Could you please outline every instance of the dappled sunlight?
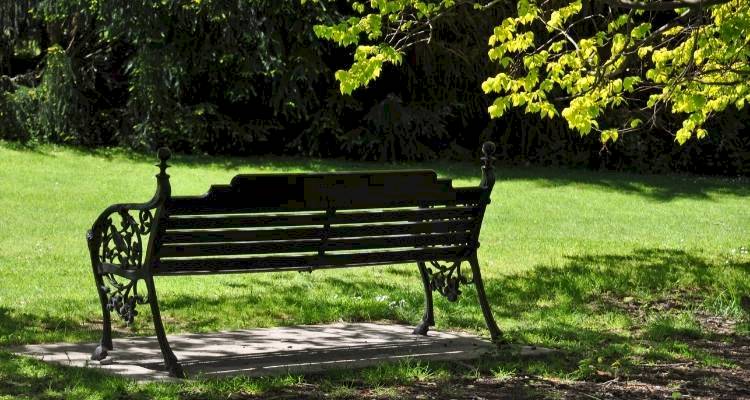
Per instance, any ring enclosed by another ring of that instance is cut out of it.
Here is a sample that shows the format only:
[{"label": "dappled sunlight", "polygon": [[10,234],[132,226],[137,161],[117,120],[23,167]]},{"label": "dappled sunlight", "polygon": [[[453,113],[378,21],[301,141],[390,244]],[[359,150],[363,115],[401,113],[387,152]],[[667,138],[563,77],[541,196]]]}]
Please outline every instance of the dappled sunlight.
[{"label": "dappled sunlight", "polygon": [[[414,335],[410,326],[390,324],[356,323],[334,323],[336,324],[282,327],[201,334],[187,334],[172,336],[168,339],[181,363],[193,378],[212,378],[236,375],[266,376],[293,373],[314,373],[349,368],[356,368],[414,359],[423,360],[471,360],[497,352],[497,347],[472,335],[434,332],[427,336]],[[100,363],[90,361],[89,356],[96,343],[72,344],[68,343],[22,346],[11,348],[18,354],[28,355],[61,365],[98,368],[139,380],[160,380],[168,378],[158,344],[154,337],[117,338],[106,362]]]}]

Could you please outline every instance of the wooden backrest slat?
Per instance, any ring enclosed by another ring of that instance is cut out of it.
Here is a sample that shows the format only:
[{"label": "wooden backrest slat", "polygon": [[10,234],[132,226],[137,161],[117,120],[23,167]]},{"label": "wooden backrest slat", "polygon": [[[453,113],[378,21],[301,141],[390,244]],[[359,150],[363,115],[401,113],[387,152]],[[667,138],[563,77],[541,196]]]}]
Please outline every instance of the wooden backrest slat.
[{"label": "wooden backrest slat", "polygon": [[361,265],[372,265],[443,260],[441,261],[454,261],[465,258],[471,248],[464,246],[393,251],[370,252],[354,254],[334,254],[291,256],[275,256],[244,258],[210,258],[188,259],[164,259],[156,261],[154,273],[157,275],[184,274],[248,272],[248,270],[297,270],[310,268],[341,267]]},{"label": "wooden backrest slat", "polygon": [[428,234],[432,233],[465,232],[471,230],[475,227],[475,222],[471,220],[444,220],[446,221],[413,222],[373,225],[375,224],[361,225],[353,225],[331,226],[326,235],[330,238],[357,237],[379,236],[409,234]]},{"label": "wooden backrest slat", "polygon": [[292,240],[329,238],[362,237],[437,233],[460,232],[469,231],[476,228],[476,222],[472,220],[463,219],[459,220],[447,220],[423,222],[408,222],[388,224],[344,225],[332,226],[328,228],[318,227],[255,229],[194,230],[166,230],[161,239],[162,244],[179,243],[232,242],[243,241]]},{"label": "wooden backrest slat", "polygon": [[463,232],[464,233],[449,233],[422,235],[412,235],[358,238],[338,238],[326,240],[271,241],[255,242],[202,243],[184,244],[166,244],[161,247],[159,257],[164,258],[210,256],[245,255],[278,253],[327,252],[396,248],[457,245],[467,245],[471,239],[471,234]]},{"label": "wooden backrest slat", "polygon": [[235,228],[274,227],[295,227],[322,225],[326,223],[326,212],[321,212],[309,213],[281,214],[275,213],[259,215],[221,215],[219,216],[211,215],[172,217],[165,222],[168,229],[212,229]]},{"label": "wooden backrest slat", "polygon": [[468,218],[477,214],[476,207],[459,206],[461,207],[445,207],[421,209],[402,209],[337,211],[330,216],[324,212],[286,213],[238,215],[223,215],[179,216],[169,218],[166,222],[167,229],[207,229],[304,226],[383,222],[413,221]]},{"label": "wooden backrest slat", "polygon": [[272,229],[261,229],[249,230],[235,229],[213,230],[168,230],[162,235],[162,244],[179,243],[231,242],[244,241],[294,240],[316,240],[321,238],[324,231],[323,227],[296,227],[285,229],[278,228]]}]

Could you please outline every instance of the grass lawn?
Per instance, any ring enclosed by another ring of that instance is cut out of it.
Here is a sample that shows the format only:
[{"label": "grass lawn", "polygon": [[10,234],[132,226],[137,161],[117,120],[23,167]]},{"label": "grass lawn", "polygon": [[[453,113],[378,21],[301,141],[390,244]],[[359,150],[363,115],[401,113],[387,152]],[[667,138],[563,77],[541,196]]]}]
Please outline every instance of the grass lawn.
[{"label": "grass lawn", "polygon": [[[482,232],[479,258],[495,317],[510,342],[558,349],[555,355],[542,359],[525,359],[511,353],[470,364],[407,362],[354,372],[345,371],[319,376],[289,376],[278,378],[246,378],[145,385],[91,371],[58,367],[0,352],[0,399],[22,396],[45,398],[250,398],[255,396],[408,397],[427,392],[439,398],[477,392],[566,397],[578,390],[600,390],[604,382],[641,381],[669,366],[689,365],[705,379],[696,387],[670,370],[662,385],[664,393],[698,393],[724,387],[729,375],[745,376],[749,366],[733,351],[747,345],[748,315],[740,305],[740,297],[750,294],[750,188],[748,181],[687,176],[651,176],[541,168],[500,168]],[[148,201],[155,189],[155,157],[116,151],[90,152],[50,146],[27,149],[0,142],[0,346],[57,341],[98,341],[101,316],[85,244],[85,232],[99,213],[111,203]],[[243,328],[348,321],[387,320],[415,325],[422,315],[422,285],[415,264],[316,272],[312,274],[282,273],[156,279],[167,332],[205,332]],[[478,185],[480,174],[477,164],[443,163],[392,165],[281,158],[218,158],[177,156],[171,161],[173,195],[201,194],[213,183],[227,183],[237,173],[428,167],[459,185]],[[457,304],[435,297],[437,330],[467,330],[487,335],[473,288],[467,288]],[[129,334],[152,335],[146,306]],[[115,339],[127,329],[116,317]]]}]

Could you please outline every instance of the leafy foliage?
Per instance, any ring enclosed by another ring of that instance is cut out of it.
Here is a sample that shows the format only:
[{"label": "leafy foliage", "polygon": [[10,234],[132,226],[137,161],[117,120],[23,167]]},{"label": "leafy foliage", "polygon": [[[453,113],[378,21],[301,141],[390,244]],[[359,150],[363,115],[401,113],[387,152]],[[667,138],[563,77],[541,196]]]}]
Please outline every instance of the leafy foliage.
[{"label": "leafy foliage", "polygon": [[[328,81],[328,68],[322,59],[327,49],[315,40],[311,26],[322,21],[322,13],[294,2],[240,1],[134,1],[130,2],[77,0],[28,2],[30,12],[17,14],[15,20],[39,28],[12,31],[17,41],[30,40],[45,48],[38,63],[26,72],[46,78],[25,84],[13,81],[6,90],[6,102],[14,104],[17,114],[25,109],[17,94],[24,91],[49,92],[47,97],[36,92],[39,102],[35,110],[52,109],[56,120],[65,121],[74,116],[86,121],[60,135],[33,113],[20,115],[21,129],[29,138],[65,142],[103,144],[117,143],[142,148],[168,143],[184,151],[240,151],[261,141],[266,141],[283,126],[304,122],[321,103],[315,86]],[[109,126],[105,135],[97,135],[93,127],[103,120],[121,121],[115,126]],[[74,91],[66,94],[46,79],[65,80]],[[63,75],[56,69],[58,64],[68,66]],[[69,115],[62,116],[59,104],[64,104]],[[74,107],[84,103],[92,108],[83,110]],[[78,96],[82,103],[76,103],[71,95]],[[107,118],[97,118],[102,112]]]},{"label": "leafy foliage", "polygon": [[[525,0],[458,3],[452,0],[425,2],[418,0],[383,0],[362,4],[354,1],[353,8],[361,14],[361,18],[350,18],[339,24],[315,28],[318,35],[344,46],[356,43],[355,60],[351,68],[335,73],[344,94],[365,85],[378,76],[379,69],[362,69],[362,63],[377,56],[386,61],[400,62],[398,54],[412,45],[432,38],[432,23],[464,4],[472,4],[479,13],[503,3],[516,4],[516,15],[504,18],[489,37],[488,59],[498,65],[499,72],[491,74],[481,85],[486,94],[498,94],[487,110],[492,118],[499,118],[512,108],[522,108],[526,114],[537,114],[542,118],[562,117],[571,129],[583,135],[598,131],[602,142],[615,141],[623,134],[639,130],[659,128],[672,132],[672,127],[661,118],[665,111],[675,114],[681,125],[674,133],[676,140],[682,144],[694,136],[702,138],[707,135],[706,122],[712,115],[722,112],[731,105],[741,110],[750,98],[750,51],[747,40],[750,29],[750,3],[743,0],[714,0],[704,6],[702,2],[634,2],[627,0],[592,1],[572,0]],[[385,23],[369,22],[380,17]],[[366,49],[367,58],[360,55]]]},{"label": "leafy foliage", "polygon": [[373,106],[364,117],[365,124],[361,127],[349,132],[346,142],[347,150],[366,159],[375,159],[379,158],[386,160],[425,158],[429,159],[437,157],[431,148],[430,143],[449,138],[444,113],[450,113],[450,108],[434,111],[419,105],[405,105],[400,98],[390,94],[381,102]]}]

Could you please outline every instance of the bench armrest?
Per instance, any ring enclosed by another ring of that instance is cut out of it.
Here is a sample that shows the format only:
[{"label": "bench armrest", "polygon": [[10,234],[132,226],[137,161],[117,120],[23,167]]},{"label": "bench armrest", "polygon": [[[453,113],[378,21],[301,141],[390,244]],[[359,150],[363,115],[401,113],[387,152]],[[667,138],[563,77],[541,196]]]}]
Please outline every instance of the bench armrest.
[{"label": "bench armrest", "polygon": [[133,271],[141,271],[148,255],[143,252],[148,249],[144,244],[144,237],[151,234],[158,217],[157,211],[171,195],[171,188],[166,170],[168,166],[166,162],[171,155],[165,147],[158,151],[160,173],[156,175],[157,181],[156,193],[150,201],[143,203],[129,203],[115,204],[108,207],[99,215],[87,233],[87,238],[92,264],[98,274],[110,273],[114,270]]},{"label": "bench armrest", "polygon": [[87,239],[92,261],[98,273],[112,272],[112,269],[133,270],[140,270],[144,263],[145,237],[151,233],[154,221],[154,215],[159,203],[154,201],[142,204],[117,204],[107,207],[96,220],[87,234]]},{"label": "bench armrest", "polygon": [[111,205],[102,212],[100,214],[94,222],[90,231],[96,232],[107,226],[112,217],[119,214],[133,212],[133,211],[138,212],[140,218],[140,214],[144,214],[152,213],[152,211],[156,209],[161,202],[158,201],[158,196],[156,196],[148,202],[144,203],[124,203]]}]

